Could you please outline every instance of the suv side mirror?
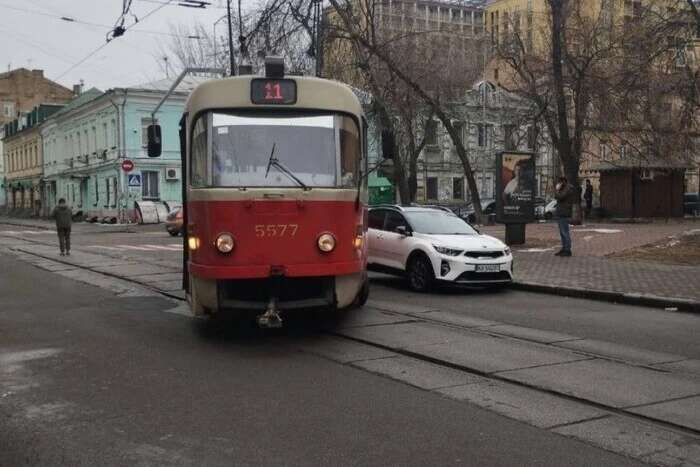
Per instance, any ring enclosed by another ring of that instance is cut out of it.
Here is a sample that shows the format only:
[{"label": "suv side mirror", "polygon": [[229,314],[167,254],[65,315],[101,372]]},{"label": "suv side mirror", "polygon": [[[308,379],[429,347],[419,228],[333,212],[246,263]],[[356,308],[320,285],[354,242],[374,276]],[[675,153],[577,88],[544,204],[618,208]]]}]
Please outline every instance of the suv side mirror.
[{"label": "suv side mirror", "polygon": [[385,159],[394,159],[395,140],[393,132],[387,130],[383,130],[381,134],[382,157]]},{"label": "suv side mirror", "polygon": [[162,150],[161,129],[160,125],[152,124],[147,127],[148,144],[147,149],[148,157],[160,157]]},{"label": "suv side mirror", "polygon": [[403,236],[411,236],[411,232],[408,230],[406,226],[398,226],[395,228],[395,232],[398,233]]}]

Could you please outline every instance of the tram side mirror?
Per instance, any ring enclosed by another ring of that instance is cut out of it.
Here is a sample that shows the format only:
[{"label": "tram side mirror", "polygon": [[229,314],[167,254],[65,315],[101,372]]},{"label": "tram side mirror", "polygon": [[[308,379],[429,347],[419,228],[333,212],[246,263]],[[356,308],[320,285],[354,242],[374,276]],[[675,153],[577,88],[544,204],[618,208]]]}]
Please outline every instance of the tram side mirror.
[{"label": "tram side mirror", "polygon": [[381,134],[382,154],[383,159],[393,159],[394,157],[395,140],[393,132],[387,130],[383,130]]},{"label": "tram side mirror", "polygon": [[147,149],[148,157],[158,157],[161,155],[162,149],[161,128],[160,125],[152,124],[147,127],[147,132],[148,142]]}]

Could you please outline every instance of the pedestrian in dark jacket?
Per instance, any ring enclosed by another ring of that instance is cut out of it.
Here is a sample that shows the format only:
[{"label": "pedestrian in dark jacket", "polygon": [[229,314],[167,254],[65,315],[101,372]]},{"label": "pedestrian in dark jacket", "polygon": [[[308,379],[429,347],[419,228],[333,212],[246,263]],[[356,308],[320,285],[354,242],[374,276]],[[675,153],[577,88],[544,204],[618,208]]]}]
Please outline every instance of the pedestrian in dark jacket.
[{"label": "pedestrian in dark jacket", "polygon": [[72,210],[66,203],[65,199],[61,198],[58,204],[53,210],[52,215],[56,222],[56,226],[59,240],[60,254],[61,256],[70,255],[70,239],[72,220]]},{"label": "pedestrian in dark jacket", "polygon": [[571,256],[571,239],[569,226],[573,210],[573,204],[578,197],[576,193],[576,189],[570,185],[565,177],[560,177],[556,186],[555,198],[557,201],[556,213],[558,217],[558,224],[562,247],[560,251],[556,253],[556,256]]},{"label": "pedestrian in dark jacket", "polygon": [[591,183],[589,179],[586,179],[586,183],[584,193],[584,198],[586,209],[586,216],[587,218],[591,215],[593,196],[593,188]]}]

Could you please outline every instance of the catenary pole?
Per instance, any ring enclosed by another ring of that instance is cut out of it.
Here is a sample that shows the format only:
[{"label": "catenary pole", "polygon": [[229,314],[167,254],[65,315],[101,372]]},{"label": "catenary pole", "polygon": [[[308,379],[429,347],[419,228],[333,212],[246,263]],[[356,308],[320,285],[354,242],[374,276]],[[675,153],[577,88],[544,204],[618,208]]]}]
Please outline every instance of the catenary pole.
[{"label": "catenary pole", "polygon": [[227,0],[228,29],[229,56],[230,62],[230,76],[235,76],[234,65],[233,45],[232,30],[231,7],[231,0]]}]

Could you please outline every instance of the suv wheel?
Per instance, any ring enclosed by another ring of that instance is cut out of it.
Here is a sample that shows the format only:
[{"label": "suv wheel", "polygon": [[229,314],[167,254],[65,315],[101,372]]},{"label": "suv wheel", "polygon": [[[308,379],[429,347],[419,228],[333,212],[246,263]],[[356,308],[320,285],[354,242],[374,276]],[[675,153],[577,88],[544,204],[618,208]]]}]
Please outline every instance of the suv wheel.
[{"label": "suv wheel", "polygon": [[423,255],[415,255],[410,261],[407,268],[407,279],[412,290],[419,292],[427,292],[430,288],[434,280],[434,274],[432,265],[428,259]]}]

